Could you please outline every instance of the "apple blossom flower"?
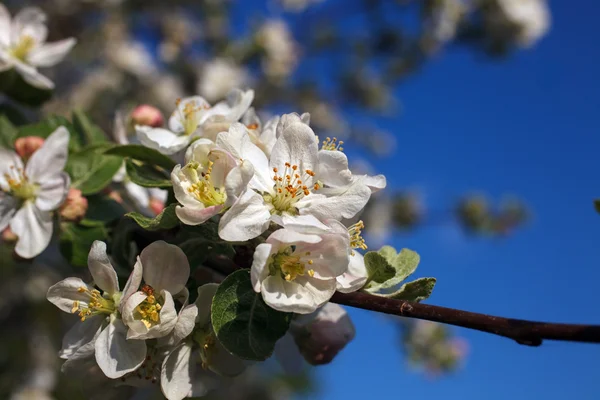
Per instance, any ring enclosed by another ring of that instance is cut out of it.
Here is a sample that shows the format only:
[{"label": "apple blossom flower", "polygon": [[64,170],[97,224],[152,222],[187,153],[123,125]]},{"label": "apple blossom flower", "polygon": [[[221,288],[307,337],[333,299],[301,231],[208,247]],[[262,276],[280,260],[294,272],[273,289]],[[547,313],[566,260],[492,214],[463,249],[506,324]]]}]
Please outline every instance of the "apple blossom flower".
[{"label": "apple blossom flower", "polygon": [[68,151],[69,133],[65,127],[59,127],[49,136],[41,147],[30,157],[24,167],[22,159],[14,152],[0,147],[0,230],[4,230],[9,224],[13,233],[19,237],[15,250],[20,257],[27,258],[32,258],[40,254],[48,245],[51,239],[53,227],[52,212],[58,208],[66,198],[70,184],[70,178],[63,170],[67,161]]},{"label": "apple blossom flower", "polygon": [[20,156],[23,161],[27,161],[33,154],[36,151],[42,146],[45,140],[44,138],[36,136],[28,136],[26,137],[17,138],[14,144],[15,152]]},{"label": "apple blossom flower", "polygon": [[316,234],[310,233],[303,233],[287,228],[274,231],[267,239],[265,243],[259,244],[256,248],[251,269],[251,279],[255,291],[261,294],[266,304],[279,311],[303,314],[311,313],[323,305],[329,300],[336,290],[337,283],[336,278],[346,272],[349,263],[347,245],[344,236],[334,232]]},{"label": "apple blossom flower", "polygon": [[216,144],[237,158],[251,161],[255,174],[249,184],[249,188],[220,220],[219,234],[222,239],[230,241],[244,241],[256,237],[266,230],[272,221],[283,226],[287,223],[299,223],[319,227],[325,227],[319,220],[352,218],[365,206],[371,194],[370,189],[359,180],[341,188],[324,188],[315,177],[315,171],[319,171],[318,145],[314,131],[297,115],[289,114],[281,117],[277,129],[278,137],[272,150],[270,159],[255,145],[251,141],[245,127],[240,124],[228,132],[223,132],[218,135]]},{"label": "apple blossom flower", "polygon": [[213,140],[218,133],[227,130],[230,124],[239,120],[251,104],[255,94],[251,89],[245,92],[235,89],[230,92],[226,101],[220,102],[212,106],[203,98],[198,96],[177,100],[177,108],[169,119],[169,129],[159,128],[153,128],[149,126],[136,125],[137,136],[142,144],[168,155],[176,153],[184,149],[196,138],[203,137]]},{"label": "apple blossom flower", "polygon": [[262,66],[266,75],[272,79],[279,81],[286,78],[292,73],[298,62],[298,46],[293,37],[286,23],[282,20],[267,20],[257,33],[257,43],[264,49],[265,55],[262,61]]},{"label": "apple blossom flower", "polygon": [[82,219],[85,215],[87,211],[88,207],[88,203],[87,198],[82,196],[81,190],[70,188],[65,203],[61,206],[60,211],[60,215],[64,220],[69,221],[78,221]]},{"label": "apple blossom flower", "polygon": [[0,4],[0,72],[13,68],[30,84],[40,89],[54,89],[54,83],[38,72],[37,67],[50,67],[61,61],[76,43],[74,38],[66,39],[51,43],[46,43],[47,33],[46,16],[40,9],[33,7],[28,7],[21,10],[11,21],[11,17],[4,5]]},{"label": "apple blossom flower", "polygon": [[93,354],[99,367],[107,377],[115,379],[137,369],[146,359],[146,343],[142,340],[129,340],[126,336],[127,329],[120,317],[124,303],[135,291],[142,280],[142,264],[138,260],[122,292],[120,291],[116,272],[111,264],[106,252],[106,243],[94,241],[88,257],[88,267],[93,279],[92,284],[87,284],[79,278],[71,277],[61,281],[49,288],[46,298],[64,312],[78,314],[81,320],[65,335],[60,356],[73,361],[87,358]]},{"label": "apple blossom flower", "polygon": [[242,122],[247,128],[251,141],[264,152],[267,157],[270,157],[271,151],[277,139],[277,128],[280,118],[278,115],[271,118],[263,125],[260,120],[253,107],[250,107],[243,117]]},{"label": "apple blossom flower", "polygon": [[[227,152],[219,148],[210,140],[202,138],[197,140],[187,149],[185,158],[186,166],[177,165],[173,170],[171,175],[175,196],[182,206],[177,206],[176,213],[179,219],[187,225],[197,225],[226,210],[236,202],[241,192],[245,190],[253,174],[253,166],[247,161],[243,161],[238,164],[235,158]],[[236,123],[230,129],[234,129],[241,124]]]},{"label": "apple blossom flower", "polygon": [[196,313],[195,316],[191,311],[188,316],[179,320],[186,321],[177,325],[188,326],[185,332],[191,334],[178,344],[172,347],[163,361],[161,375],[161,389],[168,400],[180,400],[186,397],[202,396],[214,387],[216,376],[211,376],[209,371],[221,376],[237,376],[245,370],[247,363],[228,352],[217,339],[210,319],[212,300],[217,289],[217,284],[211,283],[199,287],[197,300],[193,306]]},{"label": "apple blossom flower", "polygon": [[197,92],[208,101],[211,102],[224,98],[230,91],[238,87],[242,87],[249,82],[249,76],[246,70],[229,60],[220,58],[217,58],[203,65],[203,69],[197,87]]},{"label": "apple blossom flower", "polygon": [[355,328],[345,309],[337,304],[332,303],[328,303],[312,314],[304,315],[299,315],[291,322],[290,331],[301,353],[307,362],[312,365],[321,365],[330,363],[333,359],[355,336]]},{"label": "apple blossom flower", "polygon": [[143,104],[136,107],[131,113],[130,117],[132,121],[135,125],[145,125],[153,127],[161,127],[164,123],[164,118],[160,110],[155,107],[145,104]]},{"label": "apple blossom flower", "polygon": [[545,0],[496,0],[501,11],[509,21],[516,24],[519,28],[519,32],[517,38],[520,45],[524,47],[530,47],[542,37],[546,34],[550,27],[550,13],[547,4]]},{"label": "apple blossom flower", "polygon": [[156,241],[145,248],[141,253],[138,260],[142,273],[144,283],[139,290],[133,293],[125,300],[121,310],[123,320],[127,328],[127,339],[153,339],[165,336],[171,332],[178,320],[173,297],[184,289],[190,274],[190,267],[186,256],[180,248],[162,241]]}]

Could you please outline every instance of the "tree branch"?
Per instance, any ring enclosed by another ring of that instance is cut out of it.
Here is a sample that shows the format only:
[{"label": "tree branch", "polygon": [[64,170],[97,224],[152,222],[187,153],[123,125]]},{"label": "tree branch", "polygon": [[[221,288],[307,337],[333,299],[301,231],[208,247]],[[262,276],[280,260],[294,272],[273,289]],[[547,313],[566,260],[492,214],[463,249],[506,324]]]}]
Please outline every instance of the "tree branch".
[{"label": "tree branch", "polygon": [[357,292],[346,294],[336,292],[330,301],[343,305],[405,317],[433,321],[494,334],[515,340],[517,343],[530,346],[540,346],[544,339],[577,342],[600,343],[600,326],[595,325],[568,324],[539,322],[499,317],[432,305],[392,299],[361,292]]}]

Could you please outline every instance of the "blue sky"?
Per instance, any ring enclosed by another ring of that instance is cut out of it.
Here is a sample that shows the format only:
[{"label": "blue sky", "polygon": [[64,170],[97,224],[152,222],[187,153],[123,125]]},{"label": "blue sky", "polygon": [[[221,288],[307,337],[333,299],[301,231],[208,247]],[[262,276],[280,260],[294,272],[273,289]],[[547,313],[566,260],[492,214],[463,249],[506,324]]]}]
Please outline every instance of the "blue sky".
[{"label": "blue sky", "polygon": [[[599,149],[600,91],[597,17],[600,3],[552,1],[553,23],[551,33],[532,50],[520,52],[507,60],[495,62],[459,49],[445,52],[397,90],[404,109],[399,117],[378,121],[396,135],[399,145],[395,159],[372,160],[378,171],[387,175],[390,188],[416,188],[424,194],[429,208],[442,209],[466,192],[480,190],[496,199],[511,192],[525,200],[533,212],[533,220],[506,239],[472,238],[464,236],[453,224],[428,226],[408,234],[395,236],[391,243],[397,247],[409,247],[422,254],[418,276],[437,276],[438,285],[429,303],[517,318],[600,324],[598,285],[600,278],[600,217],[593,209],[592,200],[600,195]],[[398,335],[391,321],[382,315],[349,309],[357,327],[357,338],[329,365],[314,371],[322,386],[318,399],[398,398],[486,400],[503,399],[600,399],[600,346],[546,341],[539,349],[526,347],[497,336],[456,328],[455,332],[469,341],[470,352],[463,370],[449,377],[432,380],[407,368],[398,346]]]}]

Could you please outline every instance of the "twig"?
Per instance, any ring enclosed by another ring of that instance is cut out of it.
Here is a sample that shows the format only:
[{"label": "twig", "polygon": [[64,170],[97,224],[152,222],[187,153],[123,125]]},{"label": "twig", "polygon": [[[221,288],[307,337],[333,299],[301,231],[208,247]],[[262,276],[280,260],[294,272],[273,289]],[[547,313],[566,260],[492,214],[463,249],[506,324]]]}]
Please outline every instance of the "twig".
[{"label": "twig", "polygon": [[540,346],[544,339],[577,342],[600,343],[600,326],[596,325],[567,324],[539,322],[499,317],[432,305],[392,299],[361,292],[345,294],[337,292],[332,298],[332,302],[353,307],[400,316],[438,322],[494,334],[512,339],[521,344],[531,346]]}]

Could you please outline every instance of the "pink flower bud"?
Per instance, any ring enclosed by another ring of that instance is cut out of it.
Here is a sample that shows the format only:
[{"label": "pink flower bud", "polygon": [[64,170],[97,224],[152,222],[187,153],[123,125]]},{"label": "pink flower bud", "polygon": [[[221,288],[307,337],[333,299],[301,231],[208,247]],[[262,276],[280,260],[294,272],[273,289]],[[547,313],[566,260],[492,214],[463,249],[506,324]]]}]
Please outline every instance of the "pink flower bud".
[{"label": "pink flower bud", "polygon": [[65,202],[60,209],[60,214],[63,219],[69,221],[78,221],[84,217],[88,208],[88,200],[82,196],[82,192],[80,190],[71,188],[68,193],[67,198]]},{"label": "pink flower bud", "polygon": [[2,240],[8,243],[16,242],[18,239],[18,238],[10,228],[9,226],[2,231]]},{"label": "pink flower bud", "polygon": [[136,107],[131,114],[131,119],[134,125],[142,125],[154,127],[161,127],[164,123],[164,118],[161,112],[155,107],[148,105],[141,105]]},{"label": "pink flower bud", "polygon": [[33,154],[36,151],[42,146],[45,140],[41,137],[35,136],[28,136],[26,137],[18,138],[15,142],[15,150],[18,155],[24,160],[29,159]]},{"label": "pink flower bud", "polygon": [[150,198],[149,205],[149,207],[155,215],[159,214],[163,211],[165,207],[165,203],[161,199],[155,198]]},{"label": "pink flower bud", "polygon": [[[330,363],[333,359],[355,336],[355,327],[344,309],[336,304],[328,303],[315,313],[308,316],[300,316],[295,322],[295,326],[292,327],[291,332],[301,353],[307,362],[312,365],[320,365]],[[308,322],[304,323],[308,318]]]}]

